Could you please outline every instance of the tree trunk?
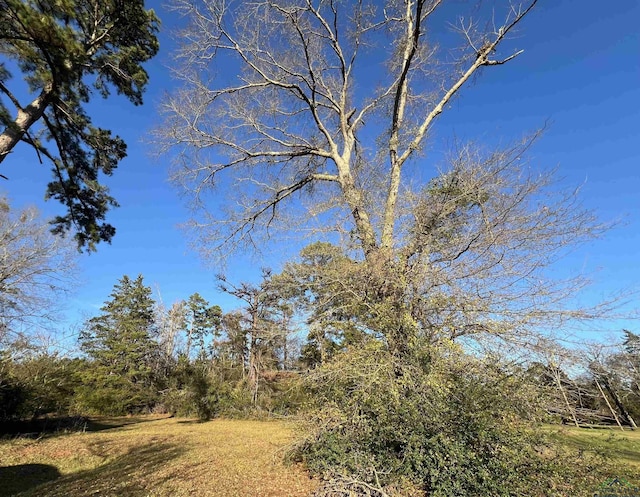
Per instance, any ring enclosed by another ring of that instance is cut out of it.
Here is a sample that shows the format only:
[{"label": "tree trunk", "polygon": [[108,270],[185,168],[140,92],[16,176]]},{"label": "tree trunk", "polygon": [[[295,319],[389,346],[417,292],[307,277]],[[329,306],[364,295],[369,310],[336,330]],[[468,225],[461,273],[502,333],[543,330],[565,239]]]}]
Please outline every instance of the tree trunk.
[{"label": "tree trunk", "polygon": [[605,394],[600,384],[597,379],[597,378],[594,377],[595,382],[600,392],[608,407],[616,422],[622,431],[624,431],[624,430],[616,413]]},{"label": "tree trunk", "polygon": [[192,332],[190,328],[187,332],[186,350],[185,353],[188,362],[190,360],[191,347],[192,341],[192,336],[191,334]]},{"label": "tree trunk", "polygon": [[257,405],[257,401],[259,384],[259,362],[257,341],[258,339],[258,313],[257,304],[251,308],[251,337],[249,355],[249,384],[252,394],[252,403],[254,407]]},{"label": "tree trunk", "polygon": [[603,382],[605,388],[612,398],[618,409],[623,419],[632,429],[636,429],[637,425],[625,407],[617,393],[612,387],[610,383],[607,378],[602,378]]},{"label": "tree trunk", "polygon": [[0,138],[0,164],[15,146],[23,137],[30,127],[42,117],[51,100],[52,92],[52,85],[47,85],[41,92],[39,96],[34,100],[25,109],[19,108],[14,122],[10,125],[6,127]]},{"label": "tree trunk", "polygon": [[288,358],[289,360],[288,353],[288,342],[286,332],[283,339],[283,361],[282,370],[286,371],[287,369],[288,371]]},{"label": "tree trunk", "polygon": [[252,405],[255,407],[257,403],[259,384],[259,360],[257,347],[255,338],[252,336],[250,353],[249,360],[249,385],[252,395]]},{"label": "tree trunk", "polygon": [[580,428],[580,425],[578,421],[576,416],[575,411],[571,406],[565,391],[562,386],[560,376],[558,370],[554,368],[554,376],[558,387],[563,397],[565,403],[574,423],[576,427]]}]

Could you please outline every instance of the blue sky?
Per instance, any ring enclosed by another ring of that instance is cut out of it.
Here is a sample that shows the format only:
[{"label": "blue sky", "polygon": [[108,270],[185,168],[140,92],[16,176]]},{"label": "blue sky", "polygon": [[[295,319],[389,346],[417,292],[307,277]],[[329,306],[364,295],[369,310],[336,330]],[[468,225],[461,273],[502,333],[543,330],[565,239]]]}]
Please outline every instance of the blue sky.
[{"label": "blue sky", "polygon": [[[436,140],[467,139],[494,141],[515,139],[549,121],[549,129],[532,151],[533,163],[546,168],[558,166],[563,185],[581,186],[585,206],[595,210],[603,220],[621,220],[620,224],[602,239],[578,250],[557,269],[563,273],[567,268],[596,273],[591,297],[595,299],[617,289],[640,287],[640,151],[640,7],[638,0],[618,0],[607,6],[598,1],[543,0],[522,26],[516,45],[526,52],[507,65],[487,71],[472,87],[467,88],[436,127]],[[197,292],[227,311],[237,306],[233,299],[215,290],[215,268],[206,267],[189,245],[178,225],[188,219],[188,212],[175,189],[167,181],[167,163],[154,159],[148,145],[143,142],[146,133],[158,122],[157,104],[172,85],[167,68],[171,43],[166,29],[176,21],[156,0],[148,3],[163,20],[160,55],[146,66],[151,78],[143,107],[135,107],[120,97],[91,105],[95,124],[112,129],[127,141],[129,154],[106,184],[122,206],[108,216],[118,231],[111,245],[100,245],[97,253],[79,256],[80,283],[66,306],[67,325],[72,325],[89,315],[94,315],[120,276],[143,274],[148,285],[160,290],[166,305]],[[47,166],[38,164],[35,154],[27,148],[20,148],[2,164],[2,172],[11,179],[0,185],[16,208],[35,203],[47,217],[59,212],[58,204],[42,202],[49,173]],[[266,254],[262,260],[242,254],[231,259],[225,271],[233,281],[257,279],[261,265],[278,269],[279,254]],[[629,303],[630,309],[639,307],[637,300]],[[633,329],[637,330],[636,323],[627,323]]]}]

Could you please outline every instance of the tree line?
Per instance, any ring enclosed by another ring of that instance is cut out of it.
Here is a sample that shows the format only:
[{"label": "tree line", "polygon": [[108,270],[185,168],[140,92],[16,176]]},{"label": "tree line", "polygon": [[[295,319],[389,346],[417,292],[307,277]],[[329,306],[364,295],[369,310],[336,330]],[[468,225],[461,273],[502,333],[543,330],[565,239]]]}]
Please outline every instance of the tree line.
[{"label": "tree line", "polygon": [[[39,289],[48,285],[50,275],[57,279],[58,263],[67,261],[66,247],[46,235],[45,226],[38,225],[33,210],[26,210],[14,219],[5,201],[4,219],[5,236],[31,248],[28,253],[21,253],[18,246],[7,246],[13,258],[3,260],[4,295],[14,299],[3,301],[3,374],[2,393],[4,419],[71,413],[128,414],[161,410],[208,419],[222,411],[209,396],[219,387],[235,390],[237,403],[229,399],[226,407],[251,412],[264,407],[269,411],[273,399],[269,398],[278,381],[296,379],[301,372],[312,375],[351,349],[383,341],[364,298],[357,291],[368,291],[357,264],[330,243],[315,243],[304,248],[297,259],[286,264],[280,273],[263,270],[260,284],[234,283],[219,274],[218,289],[235,297],[242,306],[225,314],[219,306],[210,304],[197,292],[169,306],[154,300],[141,275],[134,279],[124,275],[115,285],[100,314],[84,322],[78,337],[77,357],[69,358],[38,349],[35,338],[16,330],[30,323],[33,305],[45,310],[47,298]],[[539,344],[538,355],[521,362],[517,369],[526,381],[540,389],[546,413],[574,425],[607,424],[636,428],[635,420],[640,416],[640,337],[624,329],[624,339],[616,348],[595,344],[572,351],[551,342]],[[427,335],[419,349],[425,351],[455,343]],[[47,389],[49,372],[60,385],[60,393]],[[37,398],[50,390],[56,401]],[[27,385],[22,393],[13,388],[18,384]],[[24,398],[33,386],[33,399]],[[220,403],[220,391],[214,394]]]},{"label": "tree line", "polygon": [[262,404],[259,397],[260,387],[276,388],[278,380],[287,378],[286,371],[298,370],[298,358],[286,312],[273,297],[257,287],[245,285],[228,290],[243,300],[246,306],[224,314],[218,305],[210,305],[198,292],[168,307],[154,301],[150,287],[146,286],[141,275],[134,279],[125,275],[115,285],[110,297],[101,308],[101,313],[84,323],[78,337],[78,353],[68,357],[47,353],[25,339],[3,342],[1,398],[3,406],[2,419],[31,418],[46,415],[94,414],[115,415],[156,412],[165,412],[208,419],[223,411],[243,413],[262,407],[271,410],[269,400]]},{"label": "tree line", "polygon": [[[118,415],[157,412],[208,419],[220,416],[300,415],[303,432],[286,457],[305,462],[312,471],[328,479],[323,492],[354,491],[369,495],[392,495],[418,488],[450,495],[452,490],[481,488],[484,495],[542,495],[561,482],[571,482],[572,488],[585,488],[599,473],[588,474],[594,464],[602,464],[549,441],[540,423],[568,423],[635,428],[634,418],[640,413],[639,336],[627,330],[618,349],[597,349],[578,375],[570,369],[567,352],[549,345],[545,361],[514,362],[507,357],[472,354],[456,341],[426,337],[401,358],[390,352],[382,336],[376,333],[369,307],[358,297],[346,298],[362,281],[361,269],[336,273],[327,257],[349,260],[330,244],[313,244],[279,273],[264,270],[260,284],[236,284],[219,275],[219,289],[237,297],[241,307],[226,313],[196,293],[169,306],[155,301],[142,276],[120,278],[98,314],[85,322],[78,336],[78,354],[66,356],[43,349],[22,335],[5,336],[0,363],[0,414],[4,422],[46,416]],[[541,443],[557,457],[540,457]],[[478,471],[494,476],[478,481]],[[295,323],[302,323],[304,341]]]}]

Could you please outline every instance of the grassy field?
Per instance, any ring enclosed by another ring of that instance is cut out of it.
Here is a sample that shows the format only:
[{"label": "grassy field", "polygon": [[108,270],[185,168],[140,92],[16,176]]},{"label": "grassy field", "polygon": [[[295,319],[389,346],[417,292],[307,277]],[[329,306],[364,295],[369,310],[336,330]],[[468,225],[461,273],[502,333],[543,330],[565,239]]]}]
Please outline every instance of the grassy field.
[{"label": "grassy field", "polygon": [[586,456],[596,455],[595,459],[587,456],[587,461],[592,460],[591,468],[584,481],[587,492],[583,489],[575,495],[589,496],[624,495],[640,497],[640,431],[621,430],[612,428],[582,428],[554,425],[547,428],[554,439]]},{"label": "grassy field", "polygon": [[116,496],[120,497],[151,496],[296,497],[308,496],[316,485],[300,467],[282,464],[282,448],[289,442],[291,434],[287,425],[281,422],[217,420],[206,423],[170,418],[142,417],[132,418],[102,419],[92,425],[87,432],[45,437],[38,440],[24,438],[0,441],[0,496],[11,495],[47,497],[52,496]]},{"label": "grassy field", "polygon": [[612,428],[579,428],[566,426],[559,429],[555,427],[551,428],[556,438],[579,450],[598,453],[615,466],[628,470],[630,474],[640,475],[640,430],[630,431],[626,429],[622,431]]},{"label": "grassy field", "polygon": [[[94,421],[86,432],[49,436],[39,439],[20,438],[0,440],[0,496],[11,495],[47,497],[104,496],[132,497],[145,496],[285,497],[307,497],[318,485],[298,466],[285,466],[282,462],[282,451],[291,438],[290,427],[284,422],[264,421],[215,420],[207,423],[163,417],[136,417],[130,418],[104,418]],[[633,432],[608,429],[585,429],[549,427],[554,436],[581,451],[600,454],[614,466],[612,476],[620,476],[639,484],[635,475],[640,475],[640,431]]]}]

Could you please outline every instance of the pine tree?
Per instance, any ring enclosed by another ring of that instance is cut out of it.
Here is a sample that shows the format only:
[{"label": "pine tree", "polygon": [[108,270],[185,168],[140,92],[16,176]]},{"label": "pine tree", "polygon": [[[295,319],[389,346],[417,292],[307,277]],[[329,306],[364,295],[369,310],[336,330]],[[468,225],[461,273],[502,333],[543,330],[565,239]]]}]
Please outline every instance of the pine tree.
[{"label": "pine tree", "polygon": [[87,382],[94,390],[88,393],[87,405],[99,411],[120,413],[139,411],[151,407],[156,397],[154,367],[159,356],[159,343],[155,340],[157,333],[154,317],[154,302],[151,296],[151,289],[144,285],[142,274],[132,281],[126,274],[115,286],[110,299],[102,306],[100,315],[89,320],[80,336],[82,350],[96,363]]},{"label": "pine tree", "polygon": [[185,354],[189,359],[191,353],[191,349],[194,342],[199,348],[201,356],[204,352],[205,340],[206,335],[212,334],[214,338],[218,335],[221,324],[222,311],[218,305],[210,306],[208,301],[203,298],[200,294],[196,292],[190,296],[187,302],[187,309],[189,324],[187,331],[187,344]]},{"label": "pine tree", "polygon": [[[77,245],[94,251],[97,242],[110,241],[116,229],[104,221],[106,211],[118,204],[101,181],[100,174],[111,175],[120,160],[126,156],[126,143],[108,130],[94,126],[86,108],[94,92],[106,98],[114,90],[139,106],[149,77],[141,65],[156,54],[159,47],[156,35],[159,21],[152,10],[145,10],[143,0],[0,0],[0,164],[21,141],[34,148],[40,161],[47,160],[52,164],[52,179],[47,188],[47,198],[55,198],[65,206],[67,213],[54,219],[54,232],[61,233],[75,227]],[[20,73],[31,94],[23,99],[24,89],[12,79],[10,71]]]},{"label": "pine tree", "polygon": [[623,344],[628,355],[640,358],[640,335],[634,333],[626,329],[622,331],[624,332],[625,338]]}]

